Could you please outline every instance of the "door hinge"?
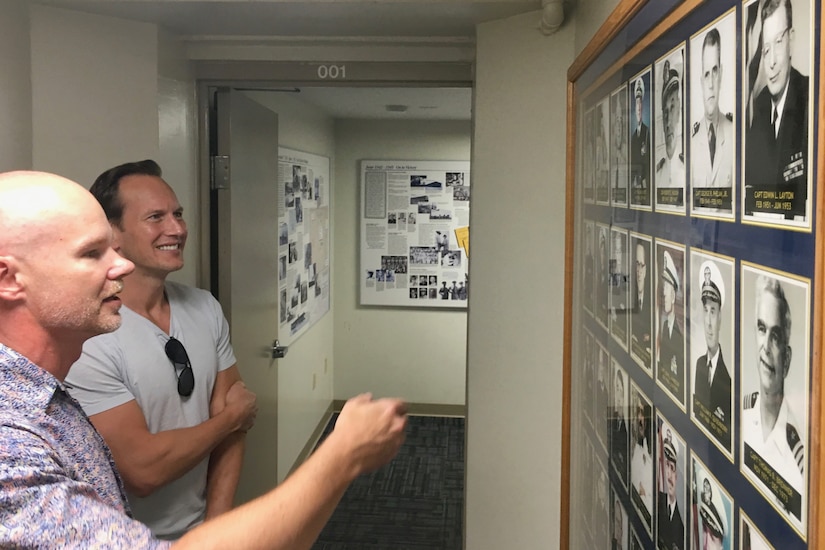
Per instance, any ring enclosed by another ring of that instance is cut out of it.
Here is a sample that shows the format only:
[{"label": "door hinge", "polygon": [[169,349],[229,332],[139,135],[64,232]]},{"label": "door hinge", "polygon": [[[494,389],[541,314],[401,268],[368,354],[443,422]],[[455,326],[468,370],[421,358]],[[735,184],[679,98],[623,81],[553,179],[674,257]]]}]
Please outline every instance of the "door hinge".
[{"label": "door hinge", "polygon": [[227,155],[217,155],[211,157],[211,190],[220,190],[229,189],[230,179],[230,157]]}]

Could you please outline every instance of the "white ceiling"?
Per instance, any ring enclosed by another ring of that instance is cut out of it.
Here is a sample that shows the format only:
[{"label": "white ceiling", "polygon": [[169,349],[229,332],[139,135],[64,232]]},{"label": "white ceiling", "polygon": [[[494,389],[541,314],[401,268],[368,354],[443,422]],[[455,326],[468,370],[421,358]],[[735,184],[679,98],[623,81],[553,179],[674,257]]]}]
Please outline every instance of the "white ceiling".
[{"label": "white ceiling", "polygon": [[347,37],[475,37],[475,24],[540,9],[542,0],[334,0],[330,1],[306,0],[36,0],[37,3],[158,24],[183,37],[212,36]]},{"label": "white ceiling", "polygon": [[[473,44],[475,37],[475,26],[482,22],[540,9],[542,0],[429,0],[414,1],[390,0],[36,0],[37,3],[102,15],[157,24],[185,40],[219,39],[250,40],[265,38],[292,39],[349,39],[355,38],[419,43],[453,41]],[[337,88],[311,87],[301,89],[299,97],[337,118],[470,120],[471,116],[471,88]],[[406,112],[387,112],[386,105],[406,105]]]}]

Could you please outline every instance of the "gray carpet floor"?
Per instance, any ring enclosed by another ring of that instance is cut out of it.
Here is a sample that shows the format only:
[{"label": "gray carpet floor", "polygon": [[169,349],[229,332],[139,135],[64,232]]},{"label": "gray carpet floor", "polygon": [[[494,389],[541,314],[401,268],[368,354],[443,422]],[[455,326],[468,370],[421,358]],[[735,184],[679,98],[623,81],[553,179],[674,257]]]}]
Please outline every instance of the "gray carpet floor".
[{"label": "gray carpet floor", "polygon": [[[350,487],[313,547],[314,550],[461,550],[464,500],[464,443],[465,423],[463,418],[411,416],[408,423],[407,438],[398,455],[390,464],[374,473],[360,477]],[[336,419],[334,415],[324,433],[329,433]]]}]

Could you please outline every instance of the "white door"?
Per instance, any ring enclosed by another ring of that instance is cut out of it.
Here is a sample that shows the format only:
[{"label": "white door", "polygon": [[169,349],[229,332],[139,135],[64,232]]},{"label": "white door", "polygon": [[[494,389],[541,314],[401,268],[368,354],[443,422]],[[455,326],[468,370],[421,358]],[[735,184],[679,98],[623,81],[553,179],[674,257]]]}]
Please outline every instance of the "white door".
[{"label": "white door", "polygon": [[228,156],[228,184],[213,194],[217,216],[218,250],[212,260],[217,267],[218,297],[230,322],[232,342],[244,382],[257,394],[259,409],[255,427],[247,434],[245,459],[237,499],[240,503],[249,500],[277,485],[277,415],[278,389],[277,360],[272,358],[272,344],[278,338],[277,289],[277,229],[278,115],[236,90],[226,90],[216,93],[216,118],[217,156]]}]

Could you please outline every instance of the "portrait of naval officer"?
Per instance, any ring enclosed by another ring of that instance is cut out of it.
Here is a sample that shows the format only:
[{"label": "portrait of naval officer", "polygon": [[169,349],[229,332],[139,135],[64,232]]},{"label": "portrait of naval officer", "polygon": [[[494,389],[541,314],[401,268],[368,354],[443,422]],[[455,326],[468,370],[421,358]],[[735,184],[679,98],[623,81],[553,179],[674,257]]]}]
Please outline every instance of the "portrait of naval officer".
[{"label": "portrait of naval officer", "polygon": [[727,513],[720,495],[720,491],[709,478],[705,477],[702,485],[703,489],[700,497],[699,512],[702,523],[699,545],[702,550],[722,550],[726,541],[731,537]]},{"label": "portrait of naval officer", "polygon": [[664,250],[663,255],[659,295],[662,301],[658,317],[659,328],[658,345],[657,377],[661,382],[682,405],[685,401],[684,380],[684,336],[677,321],[676,302],[676,297],[680,287],[680,280],[678,272],[670,251]]},{"label": "portrait of naval officer", "polygon": [[[694,372],[694,413],[698,419],[727,450],[731,447],[731,410],[732,406],[731,377],[725,361],[720,339],[720,332],[724,311],[731,307],[726,303],[726,291],[724,281],[718,266],[714,261],[706,260],[701,265],[699,271],[700,278],[697,282],[701,303],[703,336],[706,347],[705,353],[696,360]],[[709,415],[724,426],[721,430],[714,422],[705,419]],[[700,338],[697,334],[696,341]]]},{"label": "portrait of naval officer", "polygon": [[[786,380],[791,367],[793,352],[790,344],[792,325],[792,314],[783,284],[777,278],[762,274],[757,277],[755,287],[755,310],[754,323],[756,348],[754,356],[756,362],[754,366],[759,382],[759,390],[743,395],[742,426],[742,436],[744,444],[744,460],[747,466],[749,459],[749,450],[755,453],[771,467],[798,494],[805,495],[805,458],[804,437],[787,396]],[[763,475],[754,472],[763,483],[769,485]],[[800,520],[799,510],[790,512]],[[743,365],[743,377],[747,367]]]},{"label": "portrait of naval officer", "polygon": [[661,451],[664,458],[662,462],[664,473],[661,477],[664,479],[664,491],[659,491],[657,501],[657,549],[662,550],[683,550],[685,540],[684,521],[677,501],[678,475],[678,463],[679,457],[676,443],[669,428],[667,428],[661,441]]},{"label": "portrait of naval officer", "polygon": [[[658,74],[662,74],[661,87],[661,108],[662,136],[664,140],[664,154],[660,154],[661,150],[657,143],[657,156],[655,174],[655,185],[657,189],[670,188],[685,189],[686,174],[682,139],[683,141],[682,126],[683,119],[682,86],[680,72],[669,59],[664,61],[662,69]],[[684,197],[666,200],[662,201],[660,195],[657,191],[657,201],[667,205],[679,207],[683,206]],[[682,55],[682,50],[676,55]]]},{"label": "portrait of naval officer", "polygon": [[[802,75],[792,62],[795,34],[792,0],[761,0],[760,5],[761,17],[761,48],[758,71],[751,90],[753,119],[746,132],[745,167],[745,187],[750,190],[787,191],[792,193],[791,208],[783,212],[785,220],[806,216],[808,182],[808,159],[809,77]],[[805,2],[797,1],[798,7]]]},{"label": "portrait of naval officer", "polygon": [[642,76],[635,79],[633,86],[634,108],[634,117],[630,142],[631,148],[631,181],[633,204],[650,205],[650,147],[651,143],[649,126],[643,121],[643,103],[645,99],[645,86]]},{"label": "portrait of naval officer", "polygon": [[[727,106],[735,104],[734,89],[723,91],[721,86],[723,74],[728,65],[722,63],[722,38],[717,27],[713,27],[704,35],[700,52],[694,50],[692,54],[693,67],[700,69],[699,78],[703,110],[698,121],[693,124],[691,132],[691,188],[732,188],[733,184],[735,133],[732,113],[720,111],[720,98],[724,92]],[[730,70],[735,70],[735,62],[730,64]],[[732,41],[736,33],[734,25],[734,36],[725,38]],[[701,54],[701,59],[695,59],[697,52]],[[731,55],[726,55],[724,59],[729,59]]]}]

